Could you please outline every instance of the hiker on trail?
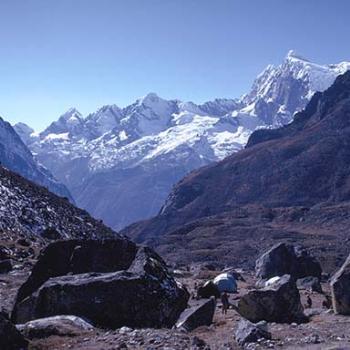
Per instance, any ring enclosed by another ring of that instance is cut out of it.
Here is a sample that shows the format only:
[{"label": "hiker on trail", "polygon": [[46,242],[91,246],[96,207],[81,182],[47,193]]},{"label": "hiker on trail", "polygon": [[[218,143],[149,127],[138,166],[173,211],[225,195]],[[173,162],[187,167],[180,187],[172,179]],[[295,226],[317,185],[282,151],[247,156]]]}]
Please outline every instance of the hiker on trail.
[{"label": "hiker on trail", "polygon": [[227,311],[229,307],[229,301],[228,296],[226,292],[225,292],[221,294],[222,310],[222,314],[227,314]]},{"label": "hiker on trail", "polygon": [[329,295],[325,295],[325,299],[322,303],[322,306],[327,309],[330,309],[332,306],[332,300],[330,296]]},{"label": "hiker on trail", "polygon": [[309,294],[307,297],[307,301],[306,301],[308,309],[309,308],[313,307],[312,306],[312,300]]}]

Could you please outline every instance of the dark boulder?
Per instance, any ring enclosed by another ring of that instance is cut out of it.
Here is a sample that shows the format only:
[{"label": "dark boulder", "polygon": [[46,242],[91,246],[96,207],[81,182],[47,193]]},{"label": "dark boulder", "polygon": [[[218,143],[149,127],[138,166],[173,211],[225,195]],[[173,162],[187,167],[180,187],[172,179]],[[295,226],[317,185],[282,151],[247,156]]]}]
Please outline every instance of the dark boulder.
[{"label": "dark boulder", "polygon": [[210,350],[210,348],[207,344],[203,339],[199,338],[196,336],[194,336],[191,341],[191,349],[196,350]]},{"label": "dark boulder", "polygon": [[307,290],[312,292],[323,293],[321,284],[319,278],[311,276],[309,276],[297,280],[297,285],[298,289]]},{"label": "dark boulder", "polygon": [[41,236],[46,239],[51,240],[57,240],[62,239],[62,236],[58,230],[52,227],[48,227],[41,232]]},{"label": "dark boulder", "polygon": [[201,301],[197,303],[198,304],[187,309],[180,315],[179,319],[176,324],[176,328],[182,328],[188,331],[191,331],[201,326],[210,326],[212,323],[215,311],[216,301],[214,297],[211,297],[210,300]]},{"label": "dark boulder", "polygon": [[257,277],[264,280],[277,276],[281,276],[287,274],[291,275],[291,277],[297,279],[309,276],[313,276],[321,279],[322,270],[318,261],[305,250],[305,249],[284,243],[279,243],[263,254],[256,262],[256,266],[255,268]]},{"label": "dark boulder", "polygon": [[135,257],[137,249],[136,245],[132,242],[126,239],[115,238],[117,239],[93,240],[73,240],[59,241],[52,243],[42,251],[28,279],[20,288],[17,295],[17,303],[29,296],[50,278],[72,274],[92,272],[110,272],[128,269]]},{"label": "dark boulder", "polygon": [[[17,300],[12,317],[16,323],[24,323],[34,319],[58,315],[75,315],[88,320],[96,326],[115,329],[124,326],[135,328],[149,327],[151,328],[172,327],[181,313],[186,307],[189,296],[187,291],[173,279],[169,273],[163,260],[151,249],[144,247],[134,248],[138,250],[134,257],[128,243],[125,243],[123,251],[121,244],[110,240],[110,246],[95,244],[95,252],[90,245],[86,245],[91,253],[88,257],[82,250],[75,245],[72,254],[69,258],[71,274],[67,276],[53,277],[41,284],[33,293],[21,300]],[[114,268],[115,272],[97,272],[92,270],[106,270]],[[80,273],[84,267],[94,271],[89,273]],[[114,244],[116,254],[110,254],[110,249]],[[85,266],[79,261],[78,257],[86,262]],[[96,255],[106,253],[104,256]],[[124,260],[118,262],[118,258]],[[62,260],[61,264],[66,265]]]},{"label": "dark boulder", "polygon": [[11,252],[8,248],[4,246],[0,246],[0,260],[5,260],[10,258],[11,256]]},{"label": "dark boulder", "polygon": [[335,274],[332,278],[330,283],[331,287],[332,301],[334,312],[340,314],[346,315],[350,315],[350,255],[345,262],[339,270]]},{"label": "dark boulder", "polygon": [[241,319],[238,324],[237,329],[235,333],[235,338],[238,344],[242,346],[248,343],[252,343],[256,342],[260,339],[271,339],[271,334],[268,330],[266,321],[261,321],[255,324],[245,319]]},{"label": "dark boulder", "polygon": [[5,316],[0,315],[0,350],[18,350],[27,349],[28,342],[23,336],[9,320],[4,317]]},{"label": "dark boulder", "polygon": [[252,290],[250,291],[239,300],[238,307],[238,312],[245,318],[254,323],[264,320],[268,322],[286,323],[299,322],[304,322],[307,320],[303,312],[303,308],[300,299],[300,295],[294,280],[288,275],[284,275],[277,281],[269,286],[262,289]]},{"label": "dark boulder", "polygon": [[220,297],[220,292],[217,286],[211,281],[208,281],[198,288],[197,293],[197,298],[209,298],[213,296],[213,297],[218,298]]},{"label": "dark boulder", "polygon": [[84,320],[78,317],[70,315],[65,315],[61,316],[57,316],[39,319],[27,322],[27,323],[18,325],[16,326],[19,331],[28,339],[41,338],[46,338],[54,335],[59,336],[76,336],[80,335],[85,332],[93,330],[94,328],[93,326]]},{"label": "dark boulder", "polygon": [[5,273],[6,273],[10,272],[13,268],[12,263],[10,259],[5,259],[7,260],[1,260],[0,263],[0,274]]},{"label": "dark boulder", "polygon": [[21,238],[17,240],[17,244],[24,247],[27,247],[31,246],[31,242],[27,239],[23,238]]}]

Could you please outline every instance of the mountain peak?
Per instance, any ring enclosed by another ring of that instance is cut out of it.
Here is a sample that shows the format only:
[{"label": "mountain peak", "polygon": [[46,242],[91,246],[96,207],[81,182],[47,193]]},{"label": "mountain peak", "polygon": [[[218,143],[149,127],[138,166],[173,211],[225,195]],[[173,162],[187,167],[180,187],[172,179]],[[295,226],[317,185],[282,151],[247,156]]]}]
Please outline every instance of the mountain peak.
[{"label": "mountain peak", "polygon": [[115,104],[110,104],[112,105],[105,105],[98,109],[96,113],[102,113],[110,111],[115,111],[120,112],[121,110],[121,108],[119,106]]},{"label": "mountain peak", "polygon": [[76,108],[69,108],[65,113],[60,116],[59,120],[70,123],[74,123],[74,124],[81,121],[82,115]]},{"label": "mountain peak", "polygon": [[16,131],[19,129],[26,133],[30,134],[34,132],[34,129],[29,126],[26,124],[22,122],[19,122],[12,126],[14,127]]},{"label": "mountain peak", "polygon": [[64,117],[64,119],[68,119],[73,116],[77,116],[81,117],[82,115],[76,108],[73,107],[69,108],[66,112],[61,115],[61,117]]},{"label": "mountain peak", "polygon": [[155,93],[151,92],[146,95],[138,100],[140,104],[147,105],[145,106],[150,106],[159,103],[160,101],[164,101]]}]

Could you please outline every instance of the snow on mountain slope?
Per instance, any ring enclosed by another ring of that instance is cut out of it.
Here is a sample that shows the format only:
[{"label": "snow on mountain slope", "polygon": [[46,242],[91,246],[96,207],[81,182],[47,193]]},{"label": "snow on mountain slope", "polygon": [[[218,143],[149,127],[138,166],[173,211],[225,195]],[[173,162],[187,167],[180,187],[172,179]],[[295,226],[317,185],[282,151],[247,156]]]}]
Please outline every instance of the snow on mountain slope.
[{"label": "snow on mountain slope", "polygon": [[48,170],[36,162],[27,146],[24,143],[24,141],[35,139],[29,136],[32,130],[24,124],[19,124],[17,129],[19,134],[21,134],[22,140],[11,125],[0,117],[0,161],[1,165],[11,170],[20,174],[30,180],[40,185],[47,187],[53,192],[61,196],[66,197],[72,200],[72,198],[69,192],[65,186],[57,181]]},{"label": "snow on mountain slope", "polygon": [[277,67],[270,65],[259,75],[255,81],[249,94],[245,95],[242,99],[245,106],[241,111],[244,114],[254,115],[259,117],[262,122],[273,127],[278,127],[288,123],[292,120],[294,113],[303,109],[316,91],[324,91],[332,84],[337,76],[346,72],[350,67],[350,62],[343,62],[339,64],[331,65],[321,65],[313,63],[298,55],[293,51],[289,51],[283,63]]},{"label": "snow on mountain slope", "polygon": [[201,166],[223,159],[230,154],[243,148],[252,132],[260,128],[273,128],[290,123],[295,112],[303,109],[315,91],[324,90],[330,86],[338,75],[350,68],[350,63],[346,62],[335,65],[318,65],[303,58],[291,51],[280,66],[268,66],[256,79],[250,92],[240,99],[218,99],[200,105],[176,100],[165,100],[152,93],[138,100],[133,104],[122,109],[114,105],[105,106],[85,118],[75,109],[71,109],[37,136],[33,132],[26,142],[39,161],[51,170],[53,174],[69,188],[78,205],[84,208],[113,227],[118,229],[136,220],[144,219],[157,213],[174,184],[190,171]]}]

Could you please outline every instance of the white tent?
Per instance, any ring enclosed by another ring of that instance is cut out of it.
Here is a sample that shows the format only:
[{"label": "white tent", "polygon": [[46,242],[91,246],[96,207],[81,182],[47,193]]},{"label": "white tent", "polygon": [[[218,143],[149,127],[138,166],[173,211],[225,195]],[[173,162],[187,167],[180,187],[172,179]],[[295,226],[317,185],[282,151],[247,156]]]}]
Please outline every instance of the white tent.
[{"label": "white tent", "polygon": [[221,293],[226,292],[230,293],[234,293],[237,292],[237,284],[235,279],[232,274],[228,273],[223,273],[215,277],[215,278],[213,282],[217,287],[220,292]]}]

